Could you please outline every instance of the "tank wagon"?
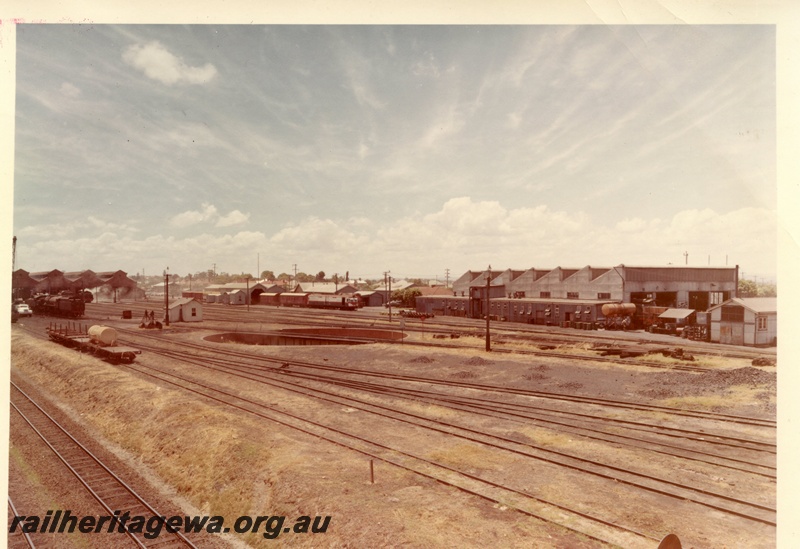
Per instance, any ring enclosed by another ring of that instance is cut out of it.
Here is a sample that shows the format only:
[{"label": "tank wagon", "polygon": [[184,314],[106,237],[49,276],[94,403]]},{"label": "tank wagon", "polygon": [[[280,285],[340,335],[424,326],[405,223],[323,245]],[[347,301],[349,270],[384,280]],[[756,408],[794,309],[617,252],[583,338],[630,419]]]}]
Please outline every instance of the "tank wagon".
[{"label": "tank wagon", "polygon": [[141,350],[117,345],[117,331],[109,326],[95,325],[85,330],[82,326],[77,326],[68,324],[64,325],[51,323],[46,330],[51,340],[68,347],[77,349],[82,352],[94,355],[104,360],[114,363],[132,363],[135,359],[136,355],[141,354]]},{"label": "tank wagon", "polygon": [[636,304],[630,303],[607,303],[602,306],[602,313],[605,318],[604,327],[607,330],[626,330],[631,328],[634,323],[634,318],[637,313],[637,308]]}]

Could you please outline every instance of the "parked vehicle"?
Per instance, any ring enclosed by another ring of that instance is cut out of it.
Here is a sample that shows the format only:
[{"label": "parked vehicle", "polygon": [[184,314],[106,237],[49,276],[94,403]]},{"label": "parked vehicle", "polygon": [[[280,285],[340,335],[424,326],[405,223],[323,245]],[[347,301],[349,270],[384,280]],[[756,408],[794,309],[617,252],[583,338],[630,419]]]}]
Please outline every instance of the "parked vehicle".
[{"label": "parked vehicle", "polygon": [[19,316],[32,316],[33,312],[30,307],[26,304],[22,303],[23,304],[17,304],[13,306]]}]

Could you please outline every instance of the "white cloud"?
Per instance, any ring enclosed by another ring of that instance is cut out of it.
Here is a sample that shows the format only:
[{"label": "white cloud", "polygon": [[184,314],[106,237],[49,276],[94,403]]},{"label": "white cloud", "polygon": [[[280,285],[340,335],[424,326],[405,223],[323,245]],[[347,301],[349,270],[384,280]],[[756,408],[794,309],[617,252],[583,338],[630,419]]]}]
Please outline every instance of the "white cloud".
[{"label": "white cloud", "polygon": [[175,216],[170,220],[170,224],[175,227],[186,227],[206,222],[211,222],[220,217],[215,206],[208,204],[202,204],[202,211],[186,211]]},{"label": "white cloud", "polygon": [[[448,200],[434,213],[406,217],[381,224],[360,216],[341,220],[310,217],[269,235],[256,231],[227,231],[221,220],[247,220],[249,216],[236,210],[222,217],[213,205],[204,204],[200,210],[184,212],[173,218],[173,223],[206,223],[204,232],[185,237],[157,235],[145,238],[94,218],[88,220],[94,231],[83,230],[78,238],[59,231],[60,238],[35,241],[36,230],[25,232],[26,246],[18,250],[19,267],[32,271],[52,269],[77,270],[139,269],[143,257],[148,271],[172,265],[174,271],[196,272],[216,263],[220,272],[255,272],[258,252],[262,268],[288,272],[294,262],[305,272],[349,270],[354,276],[372,276],[389,268],[399,276],[430,276],[451,268],[451,275],[486,266],[514,269],[595,266],[684,264],[686,251],[690,266],[739,265],[745,272],[776,273],[777,233],[775,211],[749,207],[721,214],[710,209],[682,211],[668,219],[645,220],[640,218],[594,222],[587,213],[553,210],[546,206],[509,208],[496,201],[479,201],[466,196]],[[38,235],[46,234],[38,226]]]},{"label": "white cloud", "polygon": [[224,216],[220,217],[216,224],[217,227],[225,227],[242,224],[247,222],[250,218],[250,214],[243,213],[238,210],[234,210],[228,214]]},{"label": "white cloud", "polygon": [[212,225],[216,227],[229,227],[243,224],[248,222],[250,217],[250,213],[244,213],[237,209],[232,211],[225,215],[221,215],[215,206],[210,204],[204,203],[200,210],[195,210],[183,212],[173,217],[170,221],[170,225],[174,227],[183,228],[201,224]]},{"label": "white cloud", "polygon": [[179,83],[196,84],[202,84],[210,81],[216,76],[217,70],[212,64],[208,63],[200,67],[192,67],[185,64],[182,59],[173,54],[157,41],[152,41],[145,45],[135,44],[129,47],[123,54],[124,61],[142,72],[148,77],[168,85]]}]

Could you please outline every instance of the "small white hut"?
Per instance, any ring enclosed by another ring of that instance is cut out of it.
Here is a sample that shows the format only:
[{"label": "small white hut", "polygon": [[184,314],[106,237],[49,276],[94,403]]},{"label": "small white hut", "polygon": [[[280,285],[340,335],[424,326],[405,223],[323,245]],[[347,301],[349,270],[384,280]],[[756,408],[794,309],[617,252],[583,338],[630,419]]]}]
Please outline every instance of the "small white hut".
[{"label": "small white hut", "polygon": [[194,298],[181,298],[170,303],[169,308],[169,318],[170,322],[199,322],[203,320],[202,303]]}]

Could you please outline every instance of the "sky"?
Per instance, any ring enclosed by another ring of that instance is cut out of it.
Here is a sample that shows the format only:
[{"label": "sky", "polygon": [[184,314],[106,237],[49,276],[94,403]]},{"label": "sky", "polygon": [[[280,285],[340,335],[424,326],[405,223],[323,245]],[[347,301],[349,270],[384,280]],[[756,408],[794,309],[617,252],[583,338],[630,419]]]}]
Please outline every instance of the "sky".
[{"label": "sky", "polygon": [[778,259],[778,201],[776,155],[776,33],[774,25],[186,25],[40,24],[17,24],[13,192],[13,232],[17,239],[15,268],[35,271],[123,270],[131,274],[218,272],[255,274],[259,271],[351,274],[351,278],[412,277],[454,279],[467,270],[633,265],[739,266],[745,278],[775,279]]}]

